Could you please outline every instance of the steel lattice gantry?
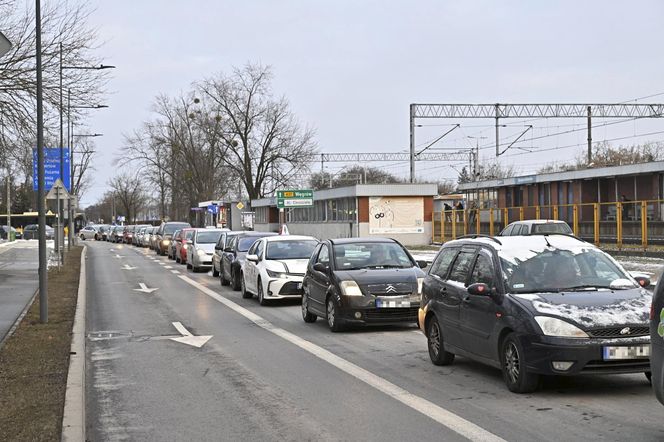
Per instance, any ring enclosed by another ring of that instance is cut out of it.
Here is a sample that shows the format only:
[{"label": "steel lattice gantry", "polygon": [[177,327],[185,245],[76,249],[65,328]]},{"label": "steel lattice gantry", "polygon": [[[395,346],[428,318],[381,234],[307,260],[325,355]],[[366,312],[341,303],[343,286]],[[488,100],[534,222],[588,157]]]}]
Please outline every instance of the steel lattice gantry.
[{"label": "steel lattice gantry", "polygon": [[499,119],[507,118],[587,118],[588,142],[588,162],[591,162],[592,152],[591,117],[608,118],[660,118],[664,116],[664,104],[641,104],[633,103],[615,104],[611,103],[607,104],[556,103],[540,104],[504,104],[499,103],[491,104],[417,104],[410,104],[410,178],[413,183],[415,176],[415,119],[478,118],[495,118],[495,129],[496,157],[501,154],[499,147]]},{"label": "steel lattice gantry", "polygon": [[[320,153],[321,163],[328,162],[366,162],[370,161],[381,162],[394,162],[401,161],[405,162],[410,160],[410,153]],[[465,161],[469,159],[470,151],[449,153],[423,153],[414,156],[416,161]]]}]

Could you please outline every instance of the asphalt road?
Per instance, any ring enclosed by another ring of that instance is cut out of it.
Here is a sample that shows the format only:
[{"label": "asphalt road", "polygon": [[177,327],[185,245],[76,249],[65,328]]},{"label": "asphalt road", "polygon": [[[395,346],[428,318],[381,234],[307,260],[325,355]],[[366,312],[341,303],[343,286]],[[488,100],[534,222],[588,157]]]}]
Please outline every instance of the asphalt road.
[{"label": "asphalt road", "polygon": [[0,341],[4,338],[18,317],[31,299],[38,287],[38,242],[20,240],[10,243],[4,243],[0,249]]},{"label": "asphalt road", "polygon": [[[322,320],[307,325],[301,320],[299,304],[291,302],[261,308],[255,299],[245,300],[207,274],[196,274],[145,249],[88,241],[87,364],[87,428],[90,441],[123,440],[443,440],[613,440],[664,441],[663,409],[656,401],[643,375],[608,376],[548,379],[541,390],[531,395],[515,395],[506,390],[499,371],[459,357],[451,367],[434,367],[429,360],[424,336],[413,326],[375,328],[331,334]],[[171,339],[181,335],[172,323],[179,322],[194,335],[213,336],[200,349]],[[142,283],[158,290],[148,293],[137,291]]]}]

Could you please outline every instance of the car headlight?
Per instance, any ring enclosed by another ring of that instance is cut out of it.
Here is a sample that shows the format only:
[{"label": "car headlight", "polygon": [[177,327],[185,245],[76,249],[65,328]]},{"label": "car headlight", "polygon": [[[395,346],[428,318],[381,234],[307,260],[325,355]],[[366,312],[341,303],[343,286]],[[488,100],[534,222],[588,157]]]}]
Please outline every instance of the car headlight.
[{"label": "car headlight", "polygon": [[169,240],[165,239],[167,240],[162,240],[162,244],[164,245],[168,245],[170,244],[170,240]]},{"label": "car headlight", "polygon": [[540,327],[544,335],[549,336],[580,338],[588,338],[589,336],[581,329],[565,321],[556,318],[545,316],[535,316],[535,320]]},{"label": "car headlight", "polygon": [[356,282],[352,280],[349,281],[342,281],[340,285],[342,290],[343,294],[347,296],[364,296],[360,288]]},{"label": "car headlight", "polygon": [[197,251],[197,255],[200,257],[205,257],[207,254],[204,250],[200,249],[198,250]]},{"label": "car headlight", "polygon": [[280,272],[272,271],[268,269],[266,269],[266,271],[269,277],[274,278],[287,278],[288,274],[283,272]]}]

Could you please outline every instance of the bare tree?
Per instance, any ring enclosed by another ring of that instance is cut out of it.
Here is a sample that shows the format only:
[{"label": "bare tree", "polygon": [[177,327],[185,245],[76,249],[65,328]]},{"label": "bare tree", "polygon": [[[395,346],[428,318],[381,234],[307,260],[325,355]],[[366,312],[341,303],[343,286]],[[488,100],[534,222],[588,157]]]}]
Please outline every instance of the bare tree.
[{"label": "bare tree", "polygon": [[538,173],[548,173],[566,171],[582,170],[591,167],[603,167],[643,163],[664,160],[664,142],[648,142],[638,145],[625,146],[621,145],[616,147],[612,146],[609,142],[604,141],[594,145],[592,162],[589,165],[585,151],[583,150],[578,153],[574,162],[568,162],[564,164],[549,164],[538,170]]},{"label": "bare tree", "polygon": [[138,212],[147,200],[144,184],[137,173],[122,173],[109,180],[108,184],[112,189],[115,194],[116,200],[124,211],[125,216],[128,223],[134,223]]},{"label": "bare tree", "polygon": [[307,170],[316,150],[313,130],[301,126],[290,109],[289,103],[284,97],[278,98],[273,96],[270,83],[272,76],[269,67],[256,64],[247,64],[243,69],[236,69],[229,75],[220,74],[198,84],[197,89],[202,95],[201,104],[212,111],[215,131],[220,135],[221,141],[216,146],[222,159],[229,168],[234,171],[243,184],[250,199],[259,198],[287,184],[296,176]]}]

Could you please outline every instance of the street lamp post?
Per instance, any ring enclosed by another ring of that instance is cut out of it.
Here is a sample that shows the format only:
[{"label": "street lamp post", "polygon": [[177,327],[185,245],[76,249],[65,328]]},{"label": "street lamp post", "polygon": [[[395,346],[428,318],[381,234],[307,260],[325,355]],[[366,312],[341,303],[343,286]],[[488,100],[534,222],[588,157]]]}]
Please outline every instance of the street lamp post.
[{"label": "street lamp post", "polygon": [[[63,46],[61,41],[59,47],[60,52],[59,57],[59,89],[60,145],[60,168],[59,173],[64,185],[66,186],[64,175],[64,142],[63,121],[64,117],[63,98],[63,70],[97,70],[112,69],[116,66],[100,64],[99,66],[63,66]],[[71,218],[72,214],[70,200],[69,209],[69,218],[68,250],[70,250],[73,237],[73,233],[71,232],[72,224]],[[58,210],[58,237],[63,234],[61,226],[63,226],[62,220],[63,216],[62,210]],[[71,90],[68,87],[68,109],[67,114],[69,120],[69,113],[71,108],[70,101]],[[70,174],[70,184],[69,188],[70,196],[73,195],[73,180]],[[71,164],[73,161],[73,155],[70,148],[70,172],[74,170]],[[74,106],[74,108],[99,108],[108,106],[96,106],[91,107],[83,106]],[[64,252],[60,250],[59,239],[55,250],[59,250],[62,258]]]},{"label": "street lamp post", "polygon": [[[68,139],[70,163],[70,201],[68,207],[68,216],[69,220],[68,233],[68,250],[70,250],[74,239],[74,211],[72,203],[72,199],[76,196],[74,186],[74,157],[73,140],[74,136],[73,131],[73,121],[71,121],[70,115],[71,109],[98,109],[107,108],[107,105],[71,105],[71,89],[68,89],[67,98],[67,117]],[[100,136],[103,134],[96,134],[88,135],[82,134],[78,137],[87,136]]]},{"label": "street lamp post", "polygon": [[36,49],[36,90],[37,124],[38,194],[37,200],[38,210],[38,244],[39,266],[39,290],[40,312],[40,323],[48,323],[48,284],[45,229],[46,225],[45,206],[44,156],[43,135],[43,98],[42,65],[41,22],[41,9],[40,0],[36,0],[35,13],[36,29],[35,27]]}]

